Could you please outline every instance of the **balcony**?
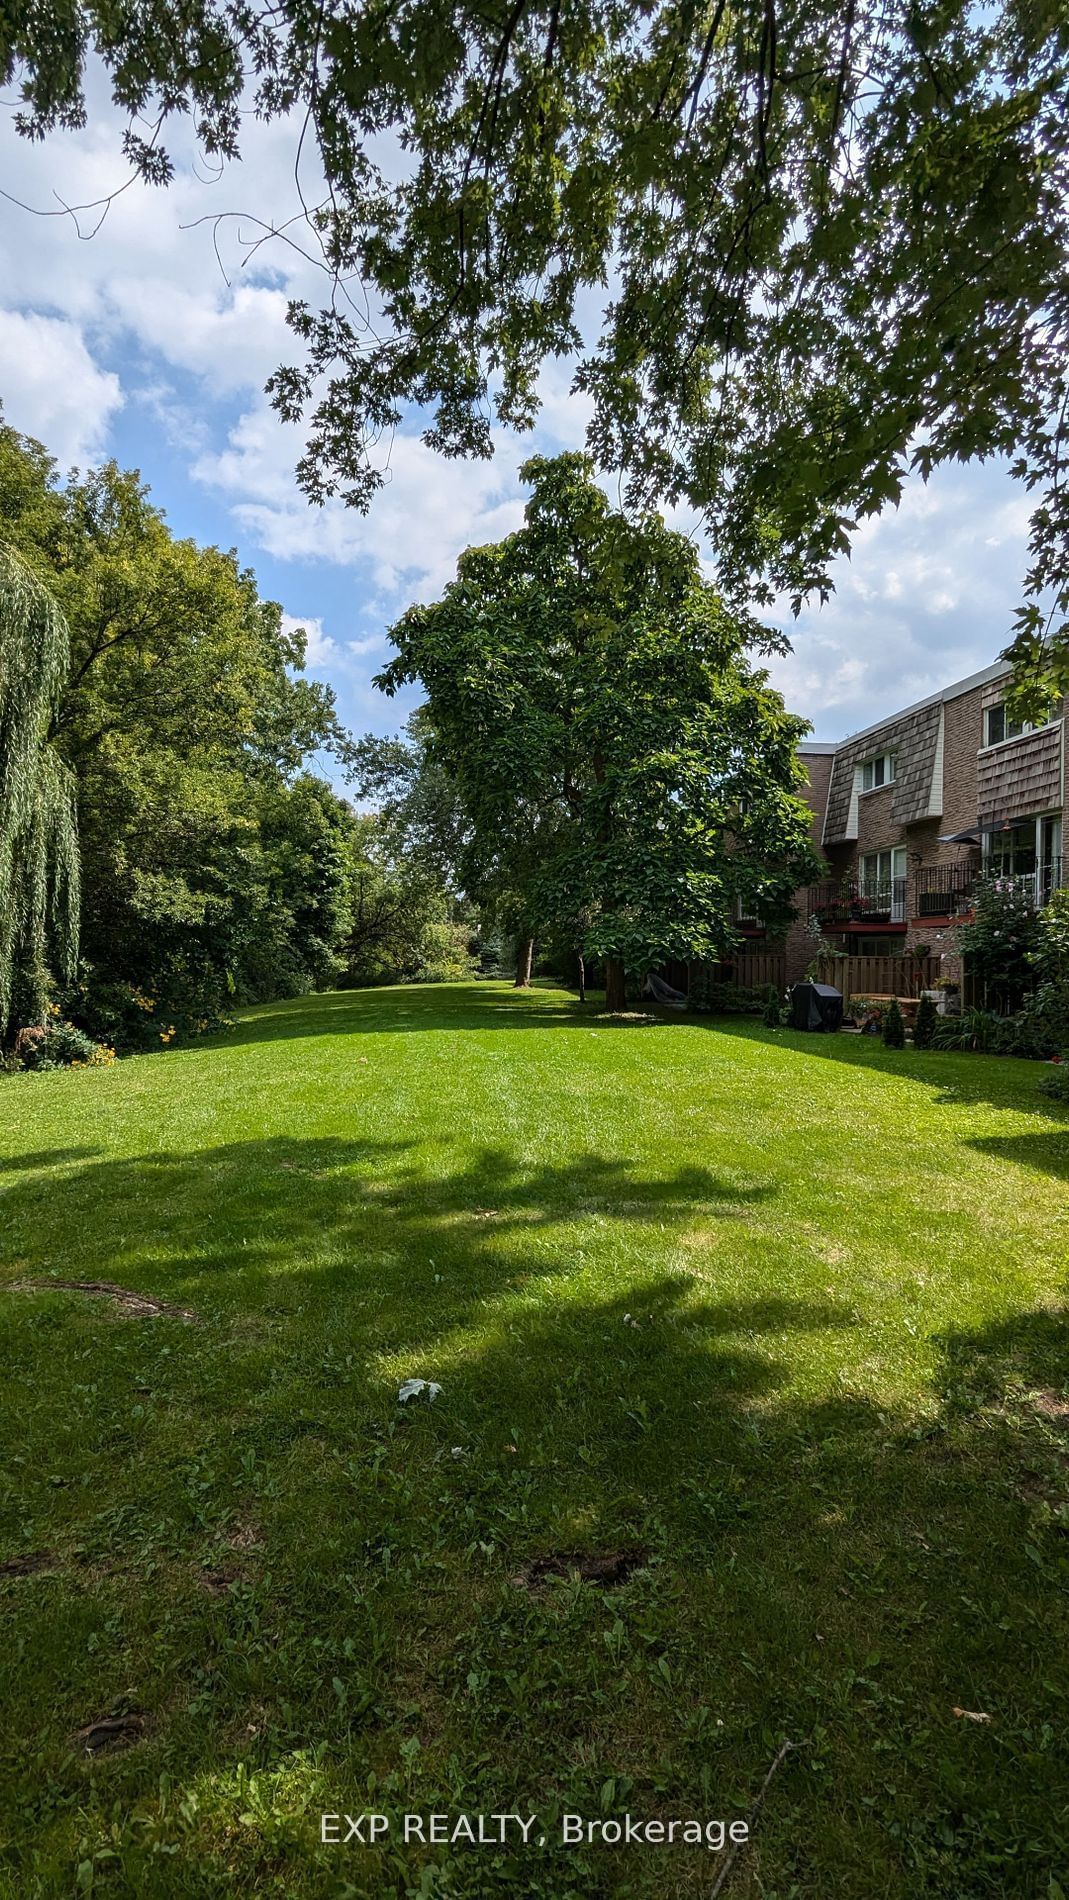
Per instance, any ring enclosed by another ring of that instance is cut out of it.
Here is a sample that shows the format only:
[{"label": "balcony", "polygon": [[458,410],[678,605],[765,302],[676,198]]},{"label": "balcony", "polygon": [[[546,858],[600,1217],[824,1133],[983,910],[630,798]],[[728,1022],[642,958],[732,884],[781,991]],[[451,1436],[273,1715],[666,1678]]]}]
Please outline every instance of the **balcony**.
[{"label": "balcony", "polygon": [[916,874],[916,914],[918,918],[952,918],[971,908],[971,896],[981,872],[979,864],[968,862],[956,862],[942,865],[923,867]]},{"label": "balcony", "polygon": [[900,877],[880,880],[856,880],[838,884],[830,883],[811,887],[808,893],[808,917],[817,918],[821,924],[848,927],[852,925],[890,925],[906,923],[906,878]]},{"label": "balcony", "polygon": [[987,865],[986,874],[1001,890],[1016,890],[1030,902],[1038,908],[1046,904],[1054,891],[1062,885],[1062,867],[1060,862],[1048,862],[1026,872],[1003,873],[996,865]]}]

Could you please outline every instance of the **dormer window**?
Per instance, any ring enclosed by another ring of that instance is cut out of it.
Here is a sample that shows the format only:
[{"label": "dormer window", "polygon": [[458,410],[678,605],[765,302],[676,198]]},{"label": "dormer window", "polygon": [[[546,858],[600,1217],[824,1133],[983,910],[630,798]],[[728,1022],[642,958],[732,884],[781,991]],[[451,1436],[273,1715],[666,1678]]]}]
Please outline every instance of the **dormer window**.
[{"label": "dormer window", "polygon": [[996,745],[1030,732],[1035,729],[1032,723],[1011,718],[1004,704],[987,708],[985,715],[985,745],[989,746]]},{"label": "dormer window", "polygon": [[860,791],[869,792],[893,783],[896,775],[896,754],[887,751],[862,762],[860,766]]}]

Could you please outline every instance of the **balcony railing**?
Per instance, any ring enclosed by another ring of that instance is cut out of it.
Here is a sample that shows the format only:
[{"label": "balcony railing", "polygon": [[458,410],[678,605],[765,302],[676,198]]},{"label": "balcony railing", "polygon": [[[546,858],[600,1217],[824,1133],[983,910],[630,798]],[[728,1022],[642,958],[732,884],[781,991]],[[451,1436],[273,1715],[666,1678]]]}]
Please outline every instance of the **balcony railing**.
[{"label": "balcony railing", "polygon": [[872,924],[906,922],[906,881],[904,877],[884,879],[864,879],[838,884],[830,883],[811,887],[808,894],[808,914],[825,924],[867,923]]},{"label": "balcony railing", "polygon": [[967,862],[956,862],[942,865],[923,867],[916,873],[917,915],[921,917],[952,917],[969,908],[972,893],[980,873],[979,865]]},{"label": "balcony railing", "polygon": [[[1063,881],[1061,860],[1050,861],[1027,873],[1001,873],[996,865],[963,862],[919,868],[915,873],[915,908],[908,913],[919,918],[954,918],[971,909],[973,895],[980,877],[996,879],[1005,887],[1015,887],[1037,907],[1044,905]],[[907,878],[828,882],[808,889],[808,915],[826,926],[844,926],[854,923],[898,923],[907,921],[908,888]]]},{"label": "balcony railing", "polygon": [[1052,861],[1038,866],[1035,870],[1023,873],[1002,873],[995,864],[987,867],[987,876],[1002,889],[1016,889],[1038,908],[1047,903],[1052,894],[1063,883],[1061,861]]}]

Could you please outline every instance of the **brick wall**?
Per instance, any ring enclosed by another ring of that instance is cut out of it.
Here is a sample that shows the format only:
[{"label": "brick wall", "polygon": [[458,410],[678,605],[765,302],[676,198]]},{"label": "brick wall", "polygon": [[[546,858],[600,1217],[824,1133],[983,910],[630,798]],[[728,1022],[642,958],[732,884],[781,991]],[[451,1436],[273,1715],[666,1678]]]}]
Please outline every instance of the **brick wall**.
[{"label": "brick wall", "polygon": [[[836,755],[807,753],[803,744],[800,754],[809,776],[809,784],[801,789],[812,810],[811,839],[819,852],[830,783]],[[795,894],[797,914],[789,928],[783,945],[785,981],[788,985],[798,980],[813,958],[813,943],[807,931],[807,887]]]},{"label": "brick wall", "polygon": [[[899,715],[863,739],[846,744],[833,755],[803,755],[811,780],[805,795],[814,809],[813,835],[828,864],[828,882],[849,882],[859,875],[859,860],[868,853],[902,847],[906,852],[907,928],[889,935],[888,949],[927,943],[948,976],[961,974],[954,924],[919,916],[919,874],[935,867],[978,866],[979,848],[940,843],[942,836],[975,829],[979,818],[990,815],[1029,816],[1044,810],[1062,809],[1063,879],[1069,879],[1069,824],[1063,759],[1065,703],[1059,710],[1059,724],[992,749],[983,747],[985,708],[1003,699],[1007,674],[908,716]],[[845,839],[855,764],[863,758],[897,748],[899,763],[895,784],[856,796],[856,838]],[[806,928],[808,891],[795,895],[799,914],[785,941],[786,980],[796,981],[812,959],[813,941]],[[830,834],[821,846],[822,827]],[[918,814],[905,822],[906,810]]]}]

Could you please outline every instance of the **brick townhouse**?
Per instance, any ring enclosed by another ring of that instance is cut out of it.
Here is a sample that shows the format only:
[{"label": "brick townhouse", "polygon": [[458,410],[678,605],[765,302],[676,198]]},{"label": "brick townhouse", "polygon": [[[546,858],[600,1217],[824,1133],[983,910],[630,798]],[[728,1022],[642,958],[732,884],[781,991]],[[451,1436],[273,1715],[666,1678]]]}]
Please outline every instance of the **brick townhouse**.
[{"label": "brick townhouse", "polygon": [[[798,916],[785,945],[785,981],[795,981],[813,956],[814,939],[805,926],[816,918],[826,941],[856,957],[902,953],[922,943],[943,960],[946,975],[958,974],[953,926],[968,917],[975,880],[986,870],[1018,878],[1039,904],[1064,880],[1064,704],[1048,723],[1037,728],[1012,722],[1004,702],[1010,671],[1001,661],[836,744],[803,743],[800,752],[808,771],[814,840],[827,862],[825,880],[797,894]],[[752,919],[742,926],[756,951],[764,933]]]}]

